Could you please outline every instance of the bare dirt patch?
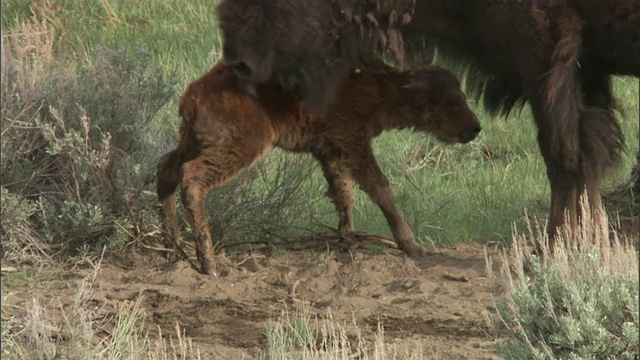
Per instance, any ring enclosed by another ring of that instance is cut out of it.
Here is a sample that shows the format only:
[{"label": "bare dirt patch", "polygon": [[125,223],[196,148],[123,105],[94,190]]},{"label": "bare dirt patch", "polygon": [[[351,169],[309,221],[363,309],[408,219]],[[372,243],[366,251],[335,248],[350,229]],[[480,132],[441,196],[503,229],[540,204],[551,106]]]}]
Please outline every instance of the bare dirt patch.
[{"label": "bare dirt patch", "polygon": [[[335,321],[349,323],[354,320],[366,339],[372,339],[379,322],[383,326],[386,341],[396,343],[399,349],[422,346],[427,357],[438,359],[499,359],[493,349],[494,339],[487,327],[484,314],[493,311],[493,298],[503,292],[505,286],[496,280],[487,278],[484,246],[474,243],[461,243],[454,246],[433,248],[424,261],[415,262],[398,250],[388,249],[383,252],[369,252],[362,250],[353,252],[298,250],[279,255],[248,254],[217,257],[220,264],[218,276],[207,276],[196,273],[184,260],[168,266],[152,264],[148,257],[127,267],[120,261],[104,260],[98,273],[91,302],[108,313],[115,310],[118,302],[135,300],[141,297],[152,335],[158,326],[165,337],[176,335],[176,322],[200,350],[204,358],[228,359],[253,358],[267,346],[265,327],[281,318],[283,310],[304,304],[320,317],[332,316]],[[45,276],[32,280],[13,279],[9,287],[13,294],[10,306],[2,306],[8,310],[25,308],[24,304],[32,298],[50,299],[49,304],[61,304],[63,308],[71,304],[84,275],[89,269],[68,272],[65,276]],[[487,251],[497,264],[498,258],[494,250]]]}]

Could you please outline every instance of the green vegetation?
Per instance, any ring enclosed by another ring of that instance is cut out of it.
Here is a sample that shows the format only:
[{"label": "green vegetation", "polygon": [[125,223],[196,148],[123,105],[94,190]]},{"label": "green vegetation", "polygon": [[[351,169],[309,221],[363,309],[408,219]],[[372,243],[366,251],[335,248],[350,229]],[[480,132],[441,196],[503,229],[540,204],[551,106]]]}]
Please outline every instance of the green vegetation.
[{"label": "green vegetation", "polygon": [[[560,245],[556,252],[542,263],[538,258],[529,258],[522,246],[528,238],[545,244],[545,237],[531,231],[515,240],[511,256],[504,255],[500,271],[500,279],[507,279],[512,287],[506,296],[496,301],[497,315],[492,318],[494,329],[503,337],[496,344],[497,351],[507,359],[637,359],[639,330],[639,300],[638,257],[635,246],[621,242],[615,234],[610,234],[606,219],[599,222],[589,215],[583,219],[576,245]],[[530,275],[523,272],[524,267],[530,267]],[[486,268],[491,272],[491,263]]]},{"label": "green vegetation", "polygon": [[17,250],[26,242],[32,243],[30,252],[45,253],[60,252],[73,254],[84,248],[115,247],[144,236],[156,222],[154,208],[156,201],[144,193],[154,182],[154,170],[151,166],[157,155],[153,138],[148,135],[149,122],[164,119],[157,113],[173,95],[174,80],[157,69],[149,67],[150,52],[141,47],[132,50],[132,55],[127,55],[121,50],[99,50],[92,62],[67,65],[69,60],[59,60],[52,49],[54,33],[46,21],[29,20],[3,36],[2,62],[2,152],[3,194],[7,195],[9,207],[3,210],[3,230],[8,235],[2,247],[14,260],[29,255]]},{"label": "green vegetation", "polygon": [[[264,360],[287,360],[291,359],[310,360],[346,360],[356,358],[366,360],[385,360],[390,359],[417,360],[426,358],[419,341],[413,341],[415,346],[412,350],[399,351],[395,343],[389,343],[388,339],[385,339],[384,330],[379,324],[372,343],[370,345],[363,337],[362,332],[356,323],[341,323],[330,316],[320,319],[316,316],[312,316],[308,306],[298,306],[293,315],[283,310],[282,317],[273,326],[267,327],[266,332],[268,347],[262,353],[258,354],[257,359]],[[428,359],[440,359],[437,353],[430,353]]]},{"label": "green vegetation", "polygon": [[[72,262],[106,248],[113,252],[127,251],[134,244],[160,244],[154,182],[156,161],[174,145],[178,126],[176,103],[181,90],[219,59],[220,39],[212,1],[144,0],[65,0],[49,1],[11,0],[2,2],[1,215],[3,263],[39,265],[54,262]],[[406,132],[385,133],[374,142],[375,152],[392,185],[399,209],[421,242],[436,245],[466,240],[507,242],[514,228],[525,228],[530,216],[545,216],[550,192],[535,138],[536,131],[528,109],[505,118],[488,116],[480,106],[474,106],[483,124],[483,133],[468,145],[445,146],[430,138]],[[601,268],[602,260],[596,252],[561,253],[557,267],[532,264],[535,280],[530,285],[521,277],[513,281],[520,286],[497,307],[508,338],[498,346],[505,356],[521,351],[541,358],[574,354],[604,358],[621,358],[635,349],[628,339],[638,339],[637,257],[631,279],[621,266]],[[228,245],[264,242],[276,253],[284,250],[271,240],[297,236],[338,223],[331,203],[323,196],[325,185],[321,173],[309,157],[273,150],[262,163],[210,194],[207,201],[212,233]],[[65,334],[55,334],[42,303],[29,304],[27,324],[2,317],[2,356],[18,359],[64,358],[71,350],[76,358],[135,358],[148,351],[147,358],[167,360],[170,349],[198,358],[187,337],[168,344],[163,340],[151,345],[138,303],[123,305],[109,343],[99,338],[86,302],[95,276],[78,292],[77,307],[65,314]],[[319,338],[337,349],[345,348],[346,336],[327,321],[314,327],[306,317],[290,317],[268,330],[270,347],[264,359],[284,358],[286,351],[312,351]],[[615,78],[614,88],[620,104],[619,118],[628,139],[622,165],[605,183],[612,188],[627,180],[638,148],[638,82],[631,78]],[[358,192],[354,212],[356,228],[367,232],[389,234],[383,215],[362,192]],[[12,295],[3,281],[2,303]],[[59,348],[53,339],[67,339]],[[573,275],[591,273],[588,279]],[[610,254],[623,254],[613,247]]]},{"label": "green vegetation", "polygon": [[134,50],[138,43],[143,43],[154,54],[149,66],[159,66],[166,72],[176,72],[181,80],[180,89],[193,78],[206,71],[210,66],[212,57],[220,48],[220,39],[215,17],[214,2],[207,0],[198,0],[186,2],[171,0],[165,1],[143,0],[134,2],[113,0],[76,1],[72,0],[46,1],[11,0],[2,2],[2,27],[3,33],[35,15],[39,18],[46,19],[56,33],[54,48],[57,55],[77,61],[91,61],[99,48]]}]

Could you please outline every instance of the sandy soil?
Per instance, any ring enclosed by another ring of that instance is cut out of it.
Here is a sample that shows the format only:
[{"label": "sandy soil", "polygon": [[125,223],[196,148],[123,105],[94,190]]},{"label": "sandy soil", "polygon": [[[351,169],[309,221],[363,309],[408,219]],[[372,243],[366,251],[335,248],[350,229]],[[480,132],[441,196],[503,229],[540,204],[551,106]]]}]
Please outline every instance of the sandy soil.
[{"label": "sandy soil", "polygon": [[[355,320],[365,339],[372,340],[380,322],[384,328],[384,338],[402,350],[421,345],[427,357],[435,359],[499,359],[493,349],[494,339],[486,324],[486,314],[493,311],[493,298],[504,292],[504,285],[494,278],[488,280],[485,262],[485,247],[476,243],[462,243],[449,247],[432,248],[424,261],[414,262],[395,249],[373,252],[360,249],[354,252],[336,251],[294,250],[278,256],[256,253],[220,257],[218,276],[205,276],[195,272],[184,260],[171,264],[154,263],[151,256],[129,256],[127,260],[105,259],[98,272],[90,302],[113,315],[118,302],[143,298],[142,303],[152,329],[159,327],[164,336],[176,336],[176,322],[193,341],[205,358],[226,359],[253,358],[267,346],[265,326],[281,319],[283,309],[293,309],[304,304],[320,317],[331,315],[339,323],[350,323]],[[59,276],[48,276],[28,281],[14,280],[10,286],[14,295],[9,298],[13,307],[2,308],[24,309],[29,298],[50,299],[49,304],[60,303],[63,309],[71,305],[84,277],[92,270],[87,266]],[[487,248],[489,255],[498,261],[497,251]]]}]

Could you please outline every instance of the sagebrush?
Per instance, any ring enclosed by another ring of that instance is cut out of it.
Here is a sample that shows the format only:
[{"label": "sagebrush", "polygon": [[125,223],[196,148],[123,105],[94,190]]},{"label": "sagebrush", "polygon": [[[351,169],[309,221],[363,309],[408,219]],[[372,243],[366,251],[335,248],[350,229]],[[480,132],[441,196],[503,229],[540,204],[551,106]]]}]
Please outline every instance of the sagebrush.
[{"label": "sagebrush", "polygon": [[[45,21],[31,20],[2,36],[2,169],[1,186],[14,205],[11,212],[3,212],[4,251],[16,248],[24,240],[14,235],[27,233],[40,239],[37,247],[51,253],[72,252],[84,247],[94,247],[141,236],[155,223],[152,199],[142,192],[152,184],[153,141],[148,136],[148,124],[174,94],[175,79],[148,65],[151,54],[141,46],[132,52],[103,49],[92,62],[70,64],[52,54],[53,30]],[[14,260],[20,260],[17,252],[11,251]]]},{"label": "sagebrush", "polygon": [[[529,234],[517,236],[511,256],[504,256],[500,276],[509,280],[512,288],[508,295],[496,301],[497,314],[493,319],[494,327],[502,337],[496,344],[497,351],[507,359],[637,359],[639,331],[639,300],[638,257],[634,246],[620,240],[615,233],[610,233],[606,216],[597,219],[589,213],[587,206],[583,204],[585,215],[582,219],[574,243],[568,228],[564,231],[562,243],[552,255],[548,254],[542,262],[538,257],[528,257],[523,246],[527,237],[541,243],[546,252],[547,239],[540,229],[535,233],[529,227]],[[530,269],[528,274],[523,269]]]}]

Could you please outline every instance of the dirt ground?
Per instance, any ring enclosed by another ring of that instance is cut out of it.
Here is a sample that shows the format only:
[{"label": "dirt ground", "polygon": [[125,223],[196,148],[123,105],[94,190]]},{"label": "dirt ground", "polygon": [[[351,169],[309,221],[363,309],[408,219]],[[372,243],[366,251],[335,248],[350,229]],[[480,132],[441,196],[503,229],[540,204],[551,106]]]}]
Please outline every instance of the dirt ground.
[{"label": "dirt ground", "polygon": [[[152,261],[149,256],[128,256],[126,260],[106,259],[101,263],[90,301],[97,307],[115,312],[117,302],[143,297],[142,303],[152,329],[159,327],[164,336],[176,336],[176,322],[191,337],[205,359],[252,359],[267,346],[265,327],[281,319],[283,309],[305,304],[319,317],[331,315],[339,323],[350,323],[355,320],[365,339],[372,340],[380,322],[384,329],[384,338],[402,350],[421,345],[428,359],[499,359],[494,350],[494,338],[487,326],[485,314],[493,312],[493,298],[502,294],[505,288],[499,280],[487,278],[484,246],[474,243],[461,243],[454,246],[431,248],[425,261],[415,262],[398,250],[370,251],[359,249],[351,253],[344,251],[293,250],[277,256],[257,253],[221,257],[218,276],[207,276],[197,273],[184,260],[168,265]],[[29,298],[58,299],[63,308],[71,305],[83,279],[92,270],[88,266],[67,273],[63,278],[52,276],[33,280],[38,286],[29,286],[27,281],[13,281],[11,302],[19,310]],[[499,263],[498,252],[487,247],[488,254]]]},{"label": "dirt ground", "polygon": [[[350,341],[358,331],[370,345],[375,339],[375,335],[382,324],[386,343],[395,345],[399,355],[421,348],[425,359],[501,359],[494,350],[495,336],[488,327],[487,316],[495,312],[494,300],[505,293],[508,284],[498,276],[503,250],[477,243],[460,243],[450,246],[426,248],[428,256],[419,261],[411,260],[401,251],[366,242],[352,243],[313,236],[307,243],[294,242],[278,255],[264,251],[243,252],[235,255],[219,255],[216,276],[199,275],[186,261],[169,262],[156,251],[133,251],[125,256],[108,256],[103,259],[86,303],[96,309],[94,323],[100,324],[105,336],[109,334],[115,322],[118,305],[140,299],[153,341],[157,341],[159,328],[164,339],[176,338],[176,323],[189,338],[205,359],[254,359],[268,347],[266,329],[283,319],[283,309],[293,314],[302,306],[320,319],[332,318],[332,323],[345,325]],[[17,273],[37,273],[35,277],[10,276],[3,263],[2,282],[3,299],[2,316],[24,318],[29,302],[35,299],[54,311],[58,324],[65,324],[60,309],[69,313],[82,290],[84,279],[93,273],[98,259],[94,257],[92,263],[80,263],[74,269],[52,272],[17,269]],[[637,219],[619,224],[617,232],[640,248]],[[51,332],[64,337],[64,325]],[[487,270],[486,258],[492,261],[491,277]]]}]

